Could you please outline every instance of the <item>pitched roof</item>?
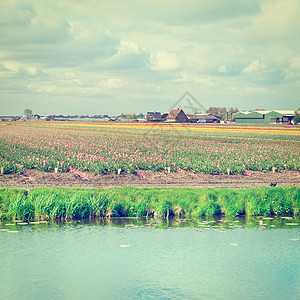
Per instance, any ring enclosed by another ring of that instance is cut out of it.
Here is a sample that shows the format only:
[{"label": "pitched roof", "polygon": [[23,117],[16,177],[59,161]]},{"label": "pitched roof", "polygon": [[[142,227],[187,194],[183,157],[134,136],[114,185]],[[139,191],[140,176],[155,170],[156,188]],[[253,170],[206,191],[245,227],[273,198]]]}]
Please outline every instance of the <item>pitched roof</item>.
[{"label": "pitched roof", "polygon": [[265,115],[269,113],[274,112],[284,115],[295,115],[294,111],[288,110],[274,110],[270,111],[253,111],[239,112],[234,115],[236,115],[240,113],[245,115],[257,113],[263,115]]},{"label": "pitched roof", "polygon": [[180,109],[173,109],[175,110],[170,110],[172,111],[168,114],[167,119],[175,119],[179,114],[182,110]]},{"label": "pitched roof", "polygon": [[186,114],[189,119],[212,119],[217,120],[221,117],[214,116],[216,115],[208,114]]},{"label": "pitched roof", "polygon": [[159,112],[147,112],[146,118],[149,119],[153,119],[157,120],[161,119],[161,113]]},{"label": "pitched roof", "polygon": [[274,110],[274,111],[283,115],[295,115],[295,112],[291,110]]}]

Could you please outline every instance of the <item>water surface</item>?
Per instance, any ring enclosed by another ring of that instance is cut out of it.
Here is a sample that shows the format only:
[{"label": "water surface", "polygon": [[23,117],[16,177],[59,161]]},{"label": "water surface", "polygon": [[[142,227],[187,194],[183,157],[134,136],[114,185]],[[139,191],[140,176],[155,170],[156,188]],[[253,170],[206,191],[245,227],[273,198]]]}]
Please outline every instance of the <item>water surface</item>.
[{"label": "water surface", "polygon": [[152,220],[120,219],[107,222],[101,221],[83,222],[28,224],[9,222],[0,223],[0,251],[1,255],[0,266],[0,299],[300,299],[300,236],[299,219],[277,218],[273,219],[251,218],[249,219],[206,219],[194,221],[178,220],[171,222],[161,222]]}]

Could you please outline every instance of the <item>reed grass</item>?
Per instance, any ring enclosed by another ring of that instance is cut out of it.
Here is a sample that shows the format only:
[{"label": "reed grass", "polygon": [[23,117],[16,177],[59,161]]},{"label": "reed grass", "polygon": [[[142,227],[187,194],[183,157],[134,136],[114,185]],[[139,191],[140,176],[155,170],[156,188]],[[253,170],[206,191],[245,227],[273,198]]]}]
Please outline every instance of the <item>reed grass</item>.
[{"label": "reed grass", "polygon": [[96,189],[59,188],[33,189],[29,191],[14,189],[0,189],[0,218],[5,219],[39,220],[58,219],[76,219],[122,217],[142,217],[169,218],[173,217],[188,218],[223,215],[228,216],[244,216],[300,215],[300,188],[292,187],[285,188],[277,187],[249,189],[201,189],[179,188],[144,188],[122,187],[120,188]]}]

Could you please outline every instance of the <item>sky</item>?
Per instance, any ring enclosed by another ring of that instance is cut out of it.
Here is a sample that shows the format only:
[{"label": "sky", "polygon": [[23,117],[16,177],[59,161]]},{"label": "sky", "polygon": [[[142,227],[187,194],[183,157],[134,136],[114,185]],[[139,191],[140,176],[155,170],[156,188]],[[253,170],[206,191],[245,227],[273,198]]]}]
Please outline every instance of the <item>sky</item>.
[{"label": "sky", "polygon": [[153,0],[105,0],[10,0],[0,2],[0,115],[22,115],[25,108],[32,109],[34,114],[47,115],[53,114],[82,115],[133,113],[152,111],[167,112],[185,92],[189,92],[205,109],[214,106],[247,110],[259,108],[269,110],[296,110],[300,105],[300,0],[294,0]]}]

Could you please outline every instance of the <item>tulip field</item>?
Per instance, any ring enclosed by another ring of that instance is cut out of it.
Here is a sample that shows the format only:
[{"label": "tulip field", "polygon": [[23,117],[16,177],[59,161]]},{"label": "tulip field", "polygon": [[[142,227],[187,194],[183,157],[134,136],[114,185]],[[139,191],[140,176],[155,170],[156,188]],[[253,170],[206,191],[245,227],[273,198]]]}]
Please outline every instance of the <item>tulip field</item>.
[{"label": "tulip field", "polygon": [[300,171],[300,127],[266,127],[190,125],[185,127],[175,126],[163,127],[159,125],[116,123],[112,124],[99,124],[44,122],[0,123],[0,167],[3,173],[21,173],[28,169],[35,169],[48,172],[56,169],[60,172],[69,172],[73,170],[88,171],[98,174],[111,172],[116,173],[120,172],[135,173],[139,170],[181,172],[218,174],[235,173],[242,174],[250,170],[256,171],[287,170]]}]

